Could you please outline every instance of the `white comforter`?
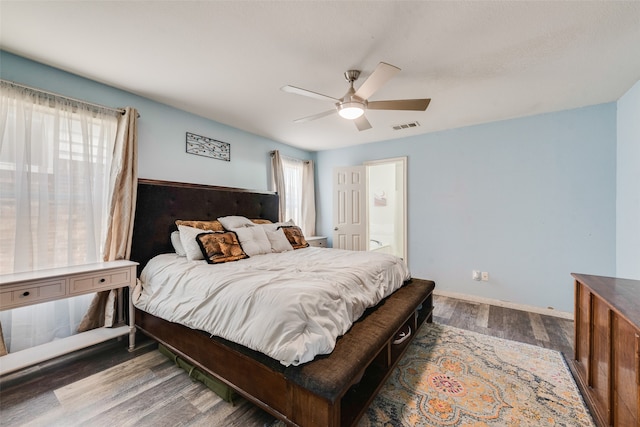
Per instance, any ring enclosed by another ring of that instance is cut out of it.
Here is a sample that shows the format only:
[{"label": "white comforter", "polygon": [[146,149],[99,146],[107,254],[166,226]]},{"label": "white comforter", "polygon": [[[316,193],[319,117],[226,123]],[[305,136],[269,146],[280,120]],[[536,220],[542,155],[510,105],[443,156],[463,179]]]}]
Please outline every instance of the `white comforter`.
[{"label": "white comforter", "polygon": [[264,353],[286,365],[298,365],[312,360],[316,355],[331,353],[337,338],[345,333],[367,308],[373,306],[400,287],[411,276],[403,260],[391,255],[371,252],[358,252],[323,248],[309,247],[293,251],[261,255],[238,261],[209,266],[205,261],[191,261],[173,254],[165,254],[154,257],[143,270],[133,298],[136,307],[161,318],[207,332]]}]

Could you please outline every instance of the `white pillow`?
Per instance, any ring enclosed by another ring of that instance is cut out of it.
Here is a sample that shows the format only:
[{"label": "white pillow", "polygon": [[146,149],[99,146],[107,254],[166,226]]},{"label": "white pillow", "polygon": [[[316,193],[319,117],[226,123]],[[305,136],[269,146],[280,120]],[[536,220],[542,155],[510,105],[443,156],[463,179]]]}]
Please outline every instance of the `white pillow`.
[{"label": "white pillow", "polygon": [[180,234],[180,240],[184,249],[187,259],[191,261],[194,260],[203,260],[204,258],[202,251],[196,239],[196,236],[202,233],[211,233],[214,231],[208,230],[204,230],[196,228],[186,226],[178,225],[178,229]]},{"label": "white pillow", "polygon": [[282,229],[273,229],[274,224],[264,224],[262,226],[269,241],[271,246],[271,252],[282,252],[294,250],[287,238]]},{"label": "white pillow", "polygon": [[236,228],[232,229],[236,234],[243,250],[250,257],[255,255],[271,253],[271,244],[263,228],[259,226],[255,226]]},{"label": "white pillow", "polygon": [[172,245],[176,254],[179,256],[186,256],[186,253],[182,244],[180,237],[180,232],[178,231],[173,231],[170,236]]},{"label": "white pillow", "polygon": [[217,219],[222,225],[226,230],[230,230],[242,227],[252,226],[255,224],[250,220],[243,216],[227,216],[218,218]]}]

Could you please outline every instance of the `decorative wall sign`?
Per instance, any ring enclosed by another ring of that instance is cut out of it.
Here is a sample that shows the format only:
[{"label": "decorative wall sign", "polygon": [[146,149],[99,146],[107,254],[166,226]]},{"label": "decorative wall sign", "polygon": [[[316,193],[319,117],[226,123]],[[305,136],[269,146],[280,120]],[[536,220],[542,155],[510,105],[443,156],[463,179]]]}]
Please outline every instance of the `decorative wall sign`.
[{"label": "decorative wall sign", "polygon": [[186,152],[192,154],[213,158],[226,161],[230,161],[230,144],[228,143],[187,132],[186,135]]}]

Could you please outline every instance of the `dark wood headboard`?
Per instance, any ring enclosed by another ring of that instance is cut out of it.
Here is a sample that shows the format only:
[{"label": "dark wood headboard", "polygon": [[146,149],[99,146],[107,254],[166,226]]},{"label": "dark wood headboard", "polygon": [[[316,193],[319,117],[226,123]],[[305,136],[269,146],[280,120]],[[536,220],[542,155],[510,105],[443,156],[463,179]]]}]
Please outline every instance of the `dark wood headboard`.
[{"label": "dark wood headboard", "polygon": [[138,275],[152,257],[159,254],[173,252],[170,237],[171,232],[177,230],[175,219],[190,220],[213,220],[221,216],[240,215],[250,218],[264,218],[274,222],[278,221],[278,194],[271,192],[263,192],[234,188],[142,179],[138,180],[137,200],[130,260],[139,262]]}]

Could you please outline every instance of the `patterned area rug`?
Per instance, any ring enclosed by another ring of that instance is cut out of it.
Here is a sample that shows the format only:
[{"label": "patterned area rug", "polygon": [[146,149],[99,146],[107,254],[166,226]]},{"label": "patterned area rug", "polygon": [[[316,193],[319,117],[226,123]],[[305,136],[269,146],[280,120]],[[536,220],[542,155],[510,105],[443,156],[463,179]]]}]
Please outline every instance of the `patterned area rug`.
[{"label": "patterned area rug", "polygon": [[561,353],[535,346],[497,338],[438,324],[424,324],[405,354],[359,423],[361,427],[380,426],[594,426],[593,422]]}]

